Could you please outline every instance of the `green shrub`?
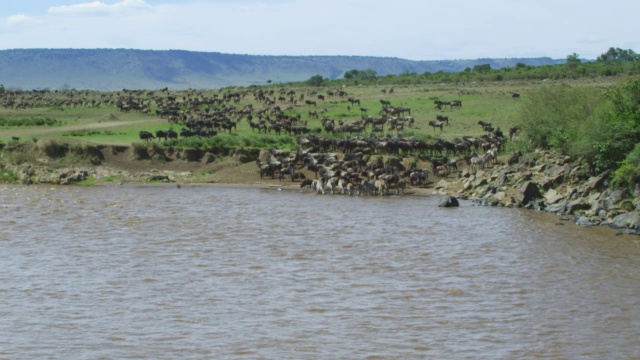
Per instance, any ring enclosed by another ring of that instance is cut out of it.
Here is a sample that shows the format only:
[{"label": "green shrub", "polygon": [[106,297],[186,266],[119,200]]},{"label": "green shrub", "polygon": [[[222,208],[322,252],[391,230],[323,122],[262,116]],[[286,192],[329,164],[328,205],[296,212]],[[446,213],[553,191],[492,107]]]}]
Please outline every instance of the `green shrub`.
[{"label": "green shrub", "polygon": [[93,186],[97,184],[97,180],[93,177],[89,177],[84,180],[77,182],[76,185],[83,186]]},{"label": "green shrub", "polygon": [[583,148],[582,144],[596,139],[590,139],[592,126],[585,126],[597,122],[598,109],[604,102],[603,98],[596,90],[589,88],[562,86],[544,86],[539,89],[529,93],[521,108],[520,117],[522,132],[534,147],[551,148],[573,156],[585,156],[583,152],[590,150]]},{"label": "green shrub", "polygon": [[48,126],[61,125],[60,121],[49,118],[16,118],[10,119],[4,118],[0,118],[0,126]]},{"label": "green shrub", "polygon": [[636,183],[640,182],[640,144],[636,144],[634,148],[620,164],[617,170],[613,174],[611,185],[614,187],[625,187],[632,191]]},{"label": "green shrub", "polygon": [[17,178],[17,176],[11,171],[1,166],[0,167],[0,183],[11,184],[16,182]]}]

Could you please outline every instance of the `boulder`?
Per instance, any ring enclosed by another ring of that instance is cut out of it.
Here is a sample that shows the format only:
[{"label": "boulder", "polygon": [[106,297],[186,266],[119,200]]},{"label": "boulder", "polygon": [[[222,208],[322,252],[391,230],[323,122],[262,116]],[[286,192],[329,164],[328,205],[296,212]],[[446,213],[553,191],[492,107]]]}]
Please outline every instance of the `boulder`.
[{"label": "boulder", "polygon": [[501,171],[499,175],[497,176],[496,181],[496,185],[499,187],[501,187],[505,185],[509,180],[508,175],[512,173],[513,173],[513,171],[507,170],[505,171]]},{"label": "boulder", "polygon": [[531,181],[526,181],[519,189],[516,198],[521,204],[526,204],[538,198],[542,197],[537,185]]},{"label": "boulder", "polygon": [[441,199],[438,206],[441,207],[457,207],[459,206],[459,202],[458,201],[455,197],[451,196],[446,196],[442,198]]},{"label": "boulder", "polygon": [[545,202],[550,205],[554,204],[564,199],[564,196],[560,194],[554,189],[549,189],[545,195],[544,194]]},{"label": "boulder", "polygon": [[611,172],[611,170],[606,170],[606,171],[596,176],[589,178],[586,184],[586,190],[589,191],[599,188],[604,186],[604,183],[606,179],[607,179]]},{"label": "boulder", "polygon": [[476,180],[472,182],[473,187],[477,187],[482,186],[487,184],[488,182],[486,178],[477,178]]},{"label": "boulder", "polygon": [[640,229],[640,213],[636,211],[633,211],[628,213],[622,214],[617,216],[612,219],[611,227],[616,228],[631,228],[636,230]]},{"label": "boulder", "polygon": [[582,197],[568,203],[567,205],[567,209],[566,209],[569,214],[573,214],[575,212],[579,210],[586,210],[591,208],[591,206],[586,198]]},{"label": "boulder", "polygon": [[614,205],[618,203],[625,198],[629,197],[629,191],[625,188],[618,188],[614,189],[608,189],[604,191],[600,197],[601,200],[608,200]]},{"label": "boulder", "polygon": [[547,169],[547,173],[550,178],[555,178],[559,176],[564,176],[564,175],[569,173],[570,171],[570,166],[568,165],[561,166],[557,165],[553,165]]},{"label": "boulder", "polygon": [[589,217],[585,216],[580,216],[582,217],[577,218],[575,223],[580,226],[590,226],[594,225],[594,224]]},{"label": "boulder", "polygon": [[562,201],[552,204],[548,205],[545,209],[545,211],[553,213],[564,213],[566,209],[567,205],[567,201],[566,200],[562,200]]}]

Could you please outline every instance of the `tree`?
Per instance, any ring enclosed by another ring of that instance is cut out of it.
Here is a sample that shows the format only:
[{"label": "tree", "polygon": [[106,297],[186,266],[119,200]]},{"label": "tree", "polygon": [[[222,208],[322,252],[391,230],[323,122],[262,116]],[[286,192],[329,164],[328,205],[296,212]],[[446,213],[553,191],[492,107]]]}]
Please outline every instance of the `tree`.
[{"label": "tree", "polygon": [[640,79],[629,79],[609,89],[604,93],[604,97],[608,100],[609,104],[602,117],[602,127],[598,132],[599,138],[593,142],[593,147],[597,150],[593,160],[595,167],[600,170],[616,168],[634,148],[640,141]]},{"label": "tree", "polygon": [[566,63],[568,67],[570,70],[574,70],[581,62],[581,60],[579,58],[579,54],[575,53],[573,53],[567,56],[566,61]]},{"label": "tree", "polygon": [[491,68],[490,64],[479,64],[481,65],[476,65],[473,67],[473,71],[476,72],[484,73],[490,71],[491,69]]},{"label": "tree", "polygon": [[354,69],[352,70],[346,71],[343,77],[346,79],[354,79],[358,78],[358,75],[359,71]]},{"label": "tree", "polygon": [[602,54],[598,57],[596,61],[609,63],[616,62],[632,62],[640,60],[640,55],[636,54],[633,50],[629,49],[625,50],[620,48],[615,48],[611,47],[607,52]]},{"label": "tree", "polygon": [[309,79],[308,78],[307,83],[312,86],[320,86],[323,84],[324,80],[324,78],[320,75],[315,75]]},{"label": "tree", "polygon": [[363,80],[374,79],[377,77],[377,73],[375,70],[369,69],[361,71],[359,70],[354,69],[346,72],[345,71],[344,78],[347,79],[354,79]]},{"label": "tree", "polygon": [[573,54],[567,55],[566,61],[568,62],[566,63],[572,62],[576,63],[580,63],[581,61],[579,58],[579,54],[578,54],[574,52]]}]

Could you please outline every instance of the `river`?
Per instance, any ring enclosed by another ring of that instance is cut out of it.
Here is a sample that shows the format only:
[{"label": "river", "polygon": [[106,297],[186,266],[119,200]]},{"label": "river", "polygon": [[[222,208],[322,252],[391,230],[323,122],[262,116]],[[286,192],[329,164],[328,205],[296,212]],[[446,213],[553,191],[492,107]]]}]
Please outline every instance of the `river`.
[{"label": "river", "polygon": [[463,201],[458,209],[437,208],[438,197],[356,197],[304,194],[273,189],[196,186],[191,187],[114,185],[89,187],[0,186],[0,358],[126,359],[301,359],[486,358],[497,359],[560,358],[627,359],[640,357],[640,237],[618,236],[609,228],[582,228],[550,214],[528,210],[478,207]]}]

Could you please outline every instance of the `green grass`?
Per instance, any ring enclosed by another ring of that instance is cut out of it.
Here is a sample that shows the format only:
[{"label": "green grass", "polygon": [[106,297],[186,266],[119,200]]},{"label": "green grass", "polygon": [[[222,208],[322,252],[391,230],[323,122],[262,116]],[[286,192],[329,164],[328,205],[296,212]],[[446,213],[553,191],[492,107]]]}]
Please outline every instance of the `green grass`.
[{"label": "green grass", "polygon": [[97,184],[97,180],[93,177],[88,177],[87,179],[77,182],[76,185],[81,186],[93,186]]},{"label": "green grass", "polygon": [[3,168],[5,167],[0,166],[0,183],[11,184],[16,182],[17,178],[17,176],[12,172],[7,169]]},{"label": "green grass", "polygon": [[[297,105],[277,103],[289,115],[300,114],[310,129],[321,128],[321,120],[308,117],[309,110],[319,111],[326,109],[326,113],[319,115],[348,123],[358,120],[362,117],[360,107],[368,109],[367,114],[376,117],[380,117],[381,99],[390,101],[393,106],[409,107],[415,120],[415,127],[405,129],[401,134],[427,140],[439,137],[450,139],[465,136],[479,136],[483,134],[482,128],[477,124],[479,120],[490,122],[504,131],[519,123],[520,104],[527,100],[527,93],[543,85],[542,81],[501,81],[458,84],[393,85],[394,93],[382,93],[381,89],[389,89],[391,85],[346,86],[343,90],[347,92],[349,97],[360,98],[361,105],[350,106],[347,101],[336,96],[327,98],[324,102],[308,94],[312,90],[324,95],[337,88],[321,87],[307,87],[300,84],[272,85],[260,87],[266,91],[274,88],[275,92],[271,97],[278,97],[279,89],[296,90],[296,100],[300,94],[305,94],[305,99],[317,100],[317,107],[309,107],[302,101]],[[0,139],[9,142],[12,136],[22,139],[54,138],[103,144],[128,145],[139,141],[139,131],[144,130],[154,133],[158,130],[180,129],[183,125],[170,123],[155,116],[133,112],[125,113],[105,102],[99,107],[37,107],[26,109],[12,109],[0,108],[0,119],[49,119],[59,124],[53,127],[31,126],[4,126],[0,135]],[[164,146],[199,148],[237,147],[294,149],[298,146],[293,136],[253,133],[244,119],[237,126],[237,132],[233,134],[220,134],[212,139],[182,139],[176,143],[164,143]],[[433,100],[461,100],[463,105],[460,109],[437,111],[434,107]],[[196,96],[208,97],[219,94],[220,90],[204,90],[196,92],[174,91],[170,93],[179,99]],[[444,127],[444,132],[435,131],[427,124],[439,114],[449,116],[450,125]],[[238,109],[250,104],[257,110],[266,107],[250,94],[233,106]],[[605,80],[583,80],[567,80],[568,84],[582,86],[608,86]],[[87,92],[80,95],[90,99],[117,98],[118,92]],[[158,105],[144,94],[136,95],[151,103],[152,114]],[[522,97],[518,101],[511,98],[511,92],[519,92]],[[223,91],[244,91],[248,89],[238,88]],[[61,96],[51,92],[45,96]],[[321,136],[333,136],[322,132]]]},{"label": "green grass", "polygon": [[100,180],[103,182],[113,182],[117,180],[117,177],[113,175],[111,175],[106,177]]}]

